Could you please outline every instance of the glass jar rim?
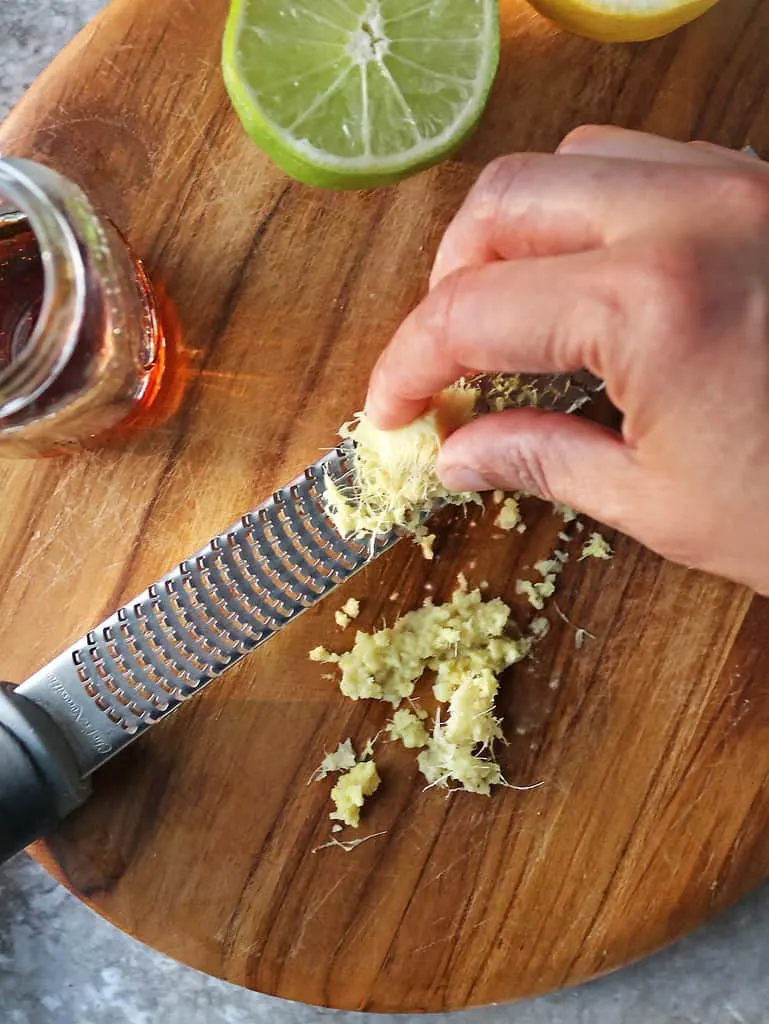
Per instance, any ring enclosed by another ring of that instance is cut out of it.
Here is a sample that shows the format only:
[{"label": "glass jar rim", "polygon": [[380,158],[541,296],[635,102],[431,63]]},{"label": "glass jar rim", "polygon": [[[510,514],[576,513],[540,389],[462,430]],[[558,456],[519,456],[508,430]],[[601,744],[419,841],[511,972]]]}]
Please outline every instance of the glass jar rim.
[{"label": "glass jar rim", "polygon": [[86,296],[86,270],[78,241],[64,211],[46,188],[46,184],[73,186],[54,172],[31,161],[0,158],[0,194],[7,212],[17,212],[26,217],[39,246],[43,278],[42,304],[29,340],[21,353],[0,371],[0,417],[13,415],[33,403],[59,374],[73,354],[83,320]]}]

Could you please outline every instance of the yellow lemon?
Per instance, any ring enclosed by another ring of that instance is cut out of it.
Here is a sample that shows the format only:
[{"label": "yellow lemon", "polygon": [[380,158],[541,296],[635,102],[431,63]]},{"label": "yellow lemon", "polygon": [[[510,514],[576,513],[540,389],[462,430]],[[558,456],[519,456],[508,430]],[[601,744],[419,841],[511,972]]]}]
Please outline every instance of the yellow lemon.
[{"label": "yellow lemon", "polygon": [[715,4],[718,0],[530,0],[535,9],[561,27],[593,40],[611,42],[631,42],[648,40],[662,36],[694,20]]}]

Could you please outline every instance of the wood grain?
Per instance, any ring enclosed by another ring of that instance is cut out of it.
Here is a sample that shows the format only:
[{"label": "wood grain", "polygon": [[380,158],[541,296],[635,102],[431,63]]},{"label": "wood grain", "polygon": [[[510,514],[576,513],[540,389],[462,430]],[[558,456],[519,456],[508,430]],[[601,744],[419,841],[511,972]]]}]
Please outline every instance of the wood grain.
[{"label": "wood grain", "polygon": [[[333,599],[313,610],[95,777],[96,797],[38,852],[80,897],[123,929],[193,966],[264,992],[329,1006],[387,1011],[435,1011],[517,998],[576,983],[640,957],[690,930],[746,892],[769,870],[769,607],[738,588],[664,563],[620,536],[613,564],[569,564],[557,599],[565,615],[597,636],[577,652],[572,628],[558,617],[536,660],[512,672],[503,701],[509,743],[503,762],[510,781],[542,788],[481,798],[424,793],[411,756],[386,745],[379,761],[385,784],[368,811],[364,830],[388,832],[353,852],[312,851],[329,837],[327,786],[305,784],[324,752],[349,735],[362,742],[384,724],[386,711],[344,701],[304,652],[319,642],[337,642]],[[558,32],[517,0],[503,0],[503,64],[484,123],[459,159],[386,191],[348,195],[316,192],[289,181],[247,141],[228,105],[217,66],[226,1],[115,0],[39,80],[0,131],[1,151],[46,161],[81,183],[125,232],[178,316],[183,400],[174,418],[130,442],[65,460],[0,463],[0,645],[3,677],[20,680],[315,458],[363,396],[368,371],[386,338],[423,291],[438,237],[485,161],[516,148],[549,150],[578,122],[605,121],[769,151],[769,6],[754,0],[725,0],[701,21],[669,38],[645,45],[603,47]],[[513,594],[518,572],[553,549],[561,523],[543,508],[530,507],[526,535],[496,538],[490,513],[444,517],[433,566],[404,544],[367,569],[341,597],[360,596],[364,629],[411,607],[428,592],[446,597],[460,568],[512,602],[522,624],[528,611]]]}]

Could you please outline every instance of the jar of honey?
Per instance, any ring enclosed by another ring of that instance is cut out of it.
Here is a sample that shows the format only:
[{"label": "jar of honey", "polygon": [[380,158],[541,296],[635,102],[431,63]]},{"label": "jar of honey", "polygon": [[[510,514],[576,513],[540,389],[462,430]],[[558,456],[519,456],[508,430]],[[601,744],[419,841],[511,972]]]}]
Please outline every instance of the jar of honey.
[{"label": "jar of honey", "polygon": [[164,343],[152,289],[139,260],[134,256],[116,227],[96,210],[80,187],[47,167],[26,160],[0,159],[0,457],[48,455],[89,446],[138,414],[157,394],[164,365]]}]

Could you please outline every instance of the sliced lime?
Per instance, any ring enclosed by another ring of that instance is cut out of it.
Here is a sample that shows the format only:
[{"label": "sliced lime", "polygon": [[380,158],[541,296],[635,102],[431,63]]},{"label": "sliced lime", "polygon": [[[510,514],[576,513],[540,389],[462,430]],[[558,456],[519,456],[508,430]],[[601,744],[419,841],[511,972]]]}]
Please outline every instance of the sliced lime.
[{"label": "sliced lime", "polygon": [[468,136],[482,114],[499,60],[499,24],[497,0],[233,0],[224,37],[223,68],[225,83],[237,113],[253,140],[289,174],[311,185],[341,188],[370,187],[395,181],[446,157]]}]

